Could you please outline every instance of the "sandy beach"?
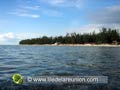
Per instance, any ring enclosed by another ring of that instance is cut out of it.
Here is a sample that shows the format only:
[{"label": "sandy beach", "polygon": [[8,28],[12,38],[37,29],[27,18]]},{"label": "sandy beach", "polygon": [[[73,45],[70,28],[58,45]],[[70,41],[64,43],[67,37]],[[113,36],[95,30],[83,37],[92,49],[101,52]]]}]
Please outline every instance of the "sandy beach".
[{"label": "sandy beach", "polygon": [[108,44],[61,44],[57,46],[99,46],[112,47],[118,47],[119,46],[120,48],[120,45],[116,45]]},{"label": "sandy beach", "polygon": [[[61,44],[57,45],[53,44],[45,44],[41,45],[37,44],[32,44],[32,46],[90,46],[103,47],[120,47],[120,45],[108,44]],[[28,45],[29,46],[27,43],[25,46]]]}]

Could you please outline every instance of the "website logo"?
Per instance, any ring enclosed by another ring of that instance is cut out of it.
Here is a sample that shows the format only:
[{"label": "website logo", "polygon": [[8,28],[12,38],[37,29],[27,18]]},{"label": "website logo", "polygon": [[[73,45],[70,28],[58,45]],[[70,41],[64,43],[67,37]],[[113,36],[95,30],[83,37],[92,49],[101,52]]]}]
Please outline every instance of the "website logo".
[{"label": "website logo", "polygon": [[23,83],[23,79],[21,74],[14,74],[12,77],[14,83],[17,84],[22,84]]}]

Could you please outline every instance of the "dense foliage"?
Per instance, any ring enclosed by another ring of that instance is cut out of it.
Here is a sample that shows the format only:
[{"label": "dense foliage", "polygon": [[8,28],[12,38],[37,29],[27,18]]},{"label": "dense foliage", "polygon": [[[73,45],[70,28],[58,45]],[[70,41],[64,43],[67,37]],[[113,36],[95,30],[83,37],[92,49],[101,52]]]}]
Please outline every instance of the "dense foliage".
[{"label": "dense foliage", "polygon": [[43,36],[44,37],[30,39],[22,40],[18,43],[23,44],[53,44],[57,42],[61,43],[62,44],[84,44],[88,43],[93,44],[91,43],[100,44],[110,44],[114,42],[118,42],[116,43],[120,42],[120,36],[118,30],[114,29],[106,28],[102,28],[99,33],[94,33],[96,32],[82,34],[74,33],[67,33],[66,36],[51,37]]}]

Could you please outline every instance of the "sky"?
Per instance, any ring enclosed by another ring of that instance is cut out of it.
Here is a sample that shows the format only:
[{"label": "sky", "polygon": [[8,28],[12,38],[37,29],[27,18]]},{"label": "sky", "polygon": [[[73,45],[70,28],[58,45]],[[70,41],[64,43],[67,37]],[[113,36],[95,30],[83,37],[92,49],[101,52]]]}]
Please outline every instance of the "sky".
[{"label": "sky", "polygon": [[43,36],[55,36],[64,35],[68,32],[69,33],[73,32],[82,33],[87,33],[95,31],[97,32],[101,27],[120,28],[120,0],[0,0],[0,45],[14,45],[19,44],[19,41],[24,39],[31,38],[35,38]]}]

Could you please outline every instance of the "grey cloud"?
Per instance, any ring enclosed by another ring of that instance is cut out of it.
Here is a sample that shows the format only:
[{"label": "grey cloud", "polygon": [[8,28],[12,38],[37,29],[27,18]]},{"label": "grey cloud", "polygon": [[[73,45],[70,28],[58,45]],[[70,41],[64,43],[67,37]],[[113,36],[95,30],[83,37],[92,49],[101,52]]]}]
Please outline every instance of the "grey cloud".
[{"label": "grey cloud", "polygon": [[113,6],[111,7],[107,7],[101,10],[98,10],[93,13],[90,14],[89,18],[88,18],[90,22],[95,23],[109,24],[113,23],[116,24],[114,23],[119,24],[120,22],[120,6]]}]

